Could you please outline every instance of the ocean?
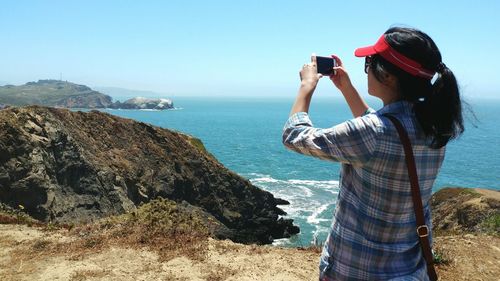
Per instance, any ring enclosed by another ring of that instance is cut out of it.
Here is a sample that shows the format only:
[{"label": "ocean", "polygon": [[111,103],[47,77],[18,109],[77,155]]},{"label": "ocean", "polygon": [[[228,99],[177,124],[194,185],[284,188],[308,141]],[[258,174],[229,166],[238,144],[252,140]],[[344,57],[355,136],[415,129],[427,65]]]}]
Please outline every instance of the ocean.
[{"label": "ocean", "polygon": [[[308,246],[314,241],[324,241],[328,233],[339,189],[339,178],[340,164],[323,161],[289,151],[281,143],[282,128],[288,117],[294,98],[204,98],[175,98],[174,103],[177,109],[165,111],[119,110],[105,110],[109,113],[189,134],[201,139],[208,150],[225,166],[251,181],[255,185],[274,194],[275,196],[289,201],[291,205],[281,206],[287,213],[286,217],[292,219],[301,229],[301,233],[289,239],[278,239],[274,244],[285,246]],[[480,100],[469,102],[477,118],[474,126],[472,116],[466,119],[466,131],[463,136],[448,145],[445,161],[433,188],[434,192],[446,186],[481,187],[500,190],[500,115],[497,111],[500,106],[500,100]],[[352,118],[351,113],[344,100],[339,98],[313,99],[310,109],[310,117],[316,127],[328,127]],[[374,104],[375,109],[380,108],[381,104]]]}]

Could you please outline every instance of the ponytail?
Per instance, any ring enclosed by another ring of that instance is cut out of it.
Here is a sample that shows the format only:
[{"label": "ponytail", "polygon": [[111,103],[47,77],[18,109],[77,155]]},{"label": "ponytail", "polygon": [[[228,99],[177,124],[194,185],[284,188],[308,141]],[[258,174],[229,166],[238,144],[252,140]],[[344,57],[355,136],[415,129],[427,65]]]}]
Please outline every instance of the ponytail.
[{"label": "ponytail", "polygon": [[435,70],[438,78],[433,83],[428,79],[412,75],[389,62],[379,55],[373,55],[371,68],[376,79],[383,82],[384,73],[389,73],[397,77],[398,89],[403,99],[414,104],[414,110],[418,121],[425,134],[430,140],[429,147],[434,148],[440,148],[446,145],[449,141],[458,137],[464,132],[464,127],[462,113],[462,103],[457,82],[453,72],[443,63],[439,50],[433,40],[426,34],[418,30],[410,28],[394,27],[386,31],[385,38],[388,44],[400,53],[411,59],[420,63],[424,69]]},{"label": "ponytail", "polygon": [[416,102],[414,107],[417,119],[426,135],[431,137],[432,140],[430,144],[430,148],[440,148],[446,145],[449,140],[456,138],[464,132],[462,112],[462,105],[459,90],[455,76],[451,70],[441,63],[438,69],[439,72],[436,80],[432,85],[432,93],[420,101]]}]

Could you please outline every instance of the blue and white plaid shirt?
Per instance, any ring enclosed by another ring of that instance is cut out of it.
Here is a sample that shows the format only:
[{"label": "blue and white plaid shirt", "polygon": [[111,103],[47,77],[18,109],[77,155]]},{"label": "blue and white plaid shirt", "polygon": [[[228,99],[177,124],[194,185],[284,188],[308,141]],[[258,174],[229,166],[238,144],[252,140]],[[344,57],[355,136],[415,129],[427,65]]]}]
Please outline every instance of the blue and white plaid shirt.
[{"label": "blue and white plaid shirt", "polygon": [[306,112],[300,112],[292,115],[285,124],[283,135],[283,143],[290,149],[303,154],[342,163],[340,179],[340,189],[330,233],[325,244],[320,261],[320,280],[428,280],[427,273],[417,234],[410,184],[403,148],[396,130],[390,121],[382,114],[390,114],[399,119],[407,131],[411,141],[415,158],[427,226],[431,227],[429,203],[433,184],[444,158],[445,149],[432,149],[428,147],[429,142],[418,125],[411,103],[401,101],[387,105],[378,111],[370,110],[364,115],[327,129],[314,128]]}]

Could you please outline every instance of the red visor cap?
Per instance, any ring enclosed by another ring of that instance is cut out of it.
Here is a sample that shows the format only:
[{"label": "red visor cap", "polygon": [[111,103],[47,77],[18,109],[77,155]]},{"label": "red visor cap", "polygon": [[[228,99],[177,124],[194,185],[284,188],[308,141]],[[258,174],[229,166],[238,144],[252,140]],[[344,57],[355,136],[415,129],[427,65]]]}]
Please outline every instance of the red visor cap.
[{"label": "red visor cap", "polygon": [[432,79],[436,71],[431,71],[426,69],[421,66],[421,64],[409,58],[398,52],[389,45],[385,39],[383,34],[376,43],[375,45],[356,49],[355,52],[355,56],[360,57],[364,57],[376,54],[378,54],[391,63],[403,70],[415,76],[418,76],[423,78]]},{"label": "red visor cap", "polygon": [[383,34],[376,43],[375,45],[355,49],[355,56],[358,57],[364,57],[369,56],[383,52],[390,48],[390,45],[385,41],[385,37]]}]

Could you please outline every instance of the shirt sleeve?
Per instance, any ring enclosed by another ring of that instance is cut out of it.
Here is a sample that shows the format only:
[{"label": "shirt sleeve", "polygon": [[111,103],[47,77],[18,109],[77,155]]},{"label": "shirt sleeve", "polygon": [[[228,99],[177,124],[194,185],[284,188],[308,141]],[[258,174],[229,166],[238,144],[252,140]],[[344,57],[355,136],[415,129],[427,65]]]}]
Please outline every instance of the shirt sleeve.
[{"label": "shirt sleeve", "polygon": [[303,112],[299,112],[292,115],[287,121],[283,130],[283,144],[288,148],[299,153],[327,160],[345,163],[357,166],[361,166],[369,160],[376,149],[377,137],[382,131],[382,123],[373,109],[369,109],[363,116],[347,121],[333,127],[324,129],[314,127],[307,113]]}]

